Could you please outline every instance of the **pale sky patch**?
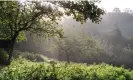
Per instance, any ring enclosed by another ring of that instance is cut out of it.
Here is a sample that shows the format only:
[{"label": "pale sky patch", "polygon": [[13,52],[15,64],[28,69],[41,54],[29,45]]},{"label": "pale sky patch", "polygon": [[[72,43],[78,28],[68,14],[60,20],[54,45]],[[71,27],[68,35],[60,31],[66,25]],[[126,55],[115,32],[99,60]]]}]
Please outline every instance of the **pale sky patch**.
[{"label": "pale sky patch", "polygon": [[106,11],[110,12],[114,9],[113,8],[117,7],[120,8],[121,12],[122,11],[126,8],[131,8],[129,9],[133,10],[133,0],[101,0],[101,2],[99,6],[104,8]]}]

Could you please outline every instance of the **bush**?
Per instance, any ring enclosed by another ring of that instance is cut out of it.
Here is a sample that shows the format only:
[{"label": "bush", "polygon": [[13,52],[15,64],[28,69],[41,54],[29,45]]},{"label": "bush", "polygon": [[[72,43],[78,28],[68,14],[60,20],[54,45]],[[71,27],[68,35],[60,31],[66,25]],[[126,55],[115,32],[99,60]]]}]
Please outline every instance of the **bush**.
[{"label": "bush", "polygon": [[42,57],[38,54],[30,53],[27,52],[27,54],[23,55],[23,58],[25,58],[31,61],[36,62],[43,62],[44,61]]},{"label": "bush", "polygon": [[8,54],[5,50],[1,49],[0,50],[0,65],[3,65],[6,61],[8,57]]},{"label": "bush", "polygon": [[44,60],[41,56],[40,54],[34,53],[25,52],[21,52],[16,50],[17,51],[14,51],[13,57],[16,58],[20,57],[18,56],[22,56],[22,57],[27,59],[28,60],[35,62],[44,62]]},{"label": "bush", "polygon": [[0,80],[133,80],[133,71],[131,70],[125,69],[122,67],[114,67],[110,65],[102,63],[103,64],[95,64],[87,66],[86,64],[79,64],[71,63],[66,65],[66,63],[61,63],[61,62],[56,64],[50,63],[52,64],[46,63],[41,63],[31,62],[27,60],[20,57],[20,58],[17,59],[13,61],[11,65],[2,69],[0,73]]}]

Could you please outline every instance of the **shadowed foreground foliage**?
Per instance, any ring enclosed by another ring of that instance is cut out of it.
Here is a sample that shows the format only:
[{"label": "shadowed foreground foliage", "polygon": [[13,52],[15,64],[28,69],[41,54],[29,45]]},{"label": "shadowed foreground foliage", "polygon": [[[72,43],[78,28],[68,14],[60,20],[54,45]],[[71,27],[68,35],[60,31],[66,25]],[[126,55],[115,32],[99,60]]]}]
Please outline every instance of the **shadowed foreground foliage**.
[{"label": "shadowed foreground foliage", "polygon": [[40,62],[41,63],[31,62],[29,61],[20,57],[20,58],[14,60],[11,65],[3,68],[1,68],[0,73],[0,80],[33,80],[133,80],[133,72],[132,70],[128,70],[121,67],[114,67],[110,65],[102,63],[103,64],[95,64],[87,66],[86,64],[80,64],[72,63],[68,64],[61,62],[56,64],[51,61],[50,63],[46,63]]}]

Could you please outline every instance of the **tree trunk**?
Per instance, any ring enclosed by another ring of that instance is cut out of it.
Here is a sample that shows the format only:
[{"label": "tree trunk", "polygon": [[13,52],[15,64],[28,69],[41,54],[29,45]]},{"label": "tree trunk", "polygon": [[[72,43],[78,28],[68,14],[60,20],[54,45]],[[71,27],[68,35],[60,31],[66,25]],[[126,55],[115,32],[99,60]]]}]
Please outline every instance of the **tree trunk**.
[{"label": "tree trunk", "polygon": [[68,64],[70,63],[70,57],[68,53],[66,53],[66,56]]},{"label": "tree trunk", "polygon": [[11,43],[9,49],[9,55],[6,65],[10,65],[11,61],[12,55],[14,48],[15,43],[18,35],[20,33],[16,32],[13,37],[12,36]]}]

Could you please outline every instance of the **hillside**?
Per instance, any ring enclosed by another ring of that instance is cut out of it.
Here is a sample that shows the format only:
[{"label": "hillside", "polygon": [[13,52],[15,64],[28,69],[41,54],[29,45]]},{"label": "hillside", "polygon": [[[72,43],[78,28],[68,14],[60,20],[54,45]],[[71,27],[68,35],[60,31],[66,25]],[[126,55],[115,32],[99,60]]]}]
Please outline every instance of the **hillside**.
[{"label": "hillside", "polygon": [[92,23],[92,22],[88,20],[87,23],[83,24],[83,25],[77,22],[70,17],[66,19],[64,19],[62,23],[66,32],[67,35],[67,31],[76,32],[76,30],[80,28],[80,29],[84,30],[84,33],[87,34],[88,34],[88,31],[90,34],[97,35],[100,33],[106,33],[104,34],[111,32],[115,29],[116,29],[116,25],[115,27],[116,23],[117,25],[120,29],[121,30],[124,37],[127,38],[131,38],[133,33],[132,31],[133,27],[133,22],[132,24],[133,20],[133,15],[129,13],[120,12],[122,13],[108,12],[110,13],[106,13],[103,17],[102,15],[102,21],[98,24]]}]

